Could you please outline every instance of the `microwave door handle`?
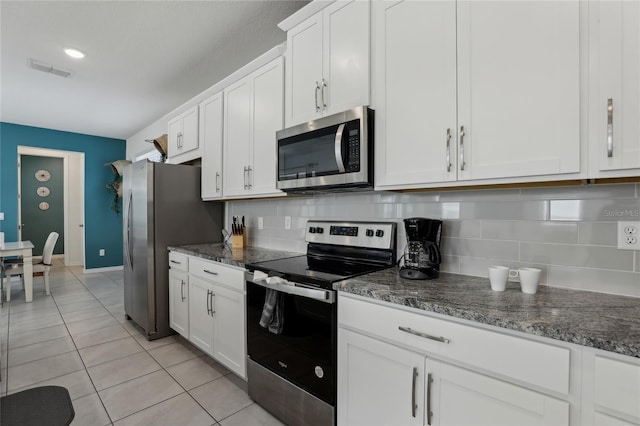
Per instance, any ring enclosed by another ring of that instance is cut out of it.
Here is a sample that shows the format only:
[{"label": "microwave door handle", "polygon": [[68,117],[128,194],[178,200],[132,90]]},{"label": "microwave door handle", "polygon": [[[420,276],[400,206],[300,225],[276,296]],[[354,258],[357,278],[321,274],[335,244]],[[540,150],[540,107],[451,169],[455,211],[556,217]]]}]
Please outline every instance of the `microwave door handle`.
[{"label": "microwave door handle", "polygon": [[339,172],[341,173],[345,173],[345,169],[343,160],[342,151],[342,137],[345,125],[345,123],[341,123],[338,127],[336,134],[335,141],[335,157]]}]

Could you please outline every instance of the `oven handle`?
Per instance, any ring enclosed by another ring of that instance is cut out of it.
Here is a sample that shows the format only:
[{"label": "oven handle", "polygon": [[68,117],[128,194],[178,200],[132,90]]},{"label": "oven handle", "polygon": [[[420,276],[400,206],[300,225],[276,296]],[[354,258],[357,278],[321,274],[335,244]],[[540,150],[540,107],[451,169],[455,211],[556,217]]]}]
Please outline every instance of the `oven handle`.
[{"label": "oven handle", "polygon": [[335,292],[330,290],[324,290],[314,289],[292,285],[278,284],[269,284],[262,280],[257,282],[247,278],[247,282],[249,282],[266,288],[285,293],[299,296],[309,298],[331,304],[335,303]]}]

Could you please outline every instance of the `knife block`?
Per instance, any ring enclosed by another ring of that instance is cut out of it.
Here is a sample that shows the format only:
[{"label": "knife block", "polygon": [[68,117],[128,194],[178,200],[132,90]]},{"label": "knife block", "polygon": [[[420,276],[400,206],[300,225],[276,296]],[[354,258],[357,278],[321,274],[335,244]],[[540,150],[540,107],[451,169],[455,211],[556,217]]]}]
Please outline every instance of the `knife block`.
[{"label": "knife block", "polygon": [[239,235],[232,234],[231,239],[231,243],[232,249],[239,248],[243,248],[246,244],[246,228],[244,228],[243,233]]}]

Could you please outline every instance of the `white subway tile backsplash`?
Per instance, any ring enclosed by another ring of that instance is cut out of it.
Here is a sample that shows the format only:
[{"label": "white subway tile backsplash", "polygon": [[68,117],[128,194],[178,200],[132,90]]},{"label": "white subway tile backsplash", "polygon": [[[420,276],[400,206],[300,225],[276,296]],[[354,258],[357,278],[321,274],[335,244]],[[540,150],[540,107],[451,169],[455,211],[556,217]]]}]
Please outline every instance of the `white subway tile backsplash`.
[{"label": "white subway tile backsplash", "polygon": [[603,223],[597,223],[583,222],[578,224],[579,234],[579,244],[597,245],[617,246],[617,222]]},{"label": "white subway tile backsplash", "polygon": [[626,271],[633,271],[633,254],[629,251],[626,252],[612,247],[557,244],[534,243],[520,242],[520,260],[524,262],[530,262],[563,266],[570,266],[607,269]]},{"label": "white subway tile backsplash", "polygon": [[481,227],[482,230],[481,235],[483,239],[509,240],[522,241],[533,241],[555,243],[572,243],[574,244],[578,242],[578,224],[569,222],[529,221],[507,221],[483,220]]},{"label": "white subway tile backsplash", "polygon": [[598,269],[593,269],[581,267],[567,267],[551,265],[549,273],[548,285],[556,287],[560,287],[585,290],[640,297],[640,273]]},{"label": "white subway tile backsplash", "polygon": [[[549,285],[630,295],[640,297],[640,252],[616,250],[616,221],[621,220],[640,220],[640,184],[599,184],[578,186],[477,190],[460,190],[412,192],[371,192],[306,196],[293,196],[264,200],[242,200],[227,203],[228,224],[231,216],[246,216],[249,229],[249,245],[305,253],[304,230],[308,219],[349,220],[375,220],[394,221],[398,223],[398,255],[402,253],[406,242],[402,219],[412,217],[444,219],[441,271],[487,277],[487,267],[497,264],[513,267],[532,266],[544,270],[542,281]],[[292,216],[292,230],[284,230],[284,216]],[[257,216],[263,216],[264,230],[257,230]]]}]

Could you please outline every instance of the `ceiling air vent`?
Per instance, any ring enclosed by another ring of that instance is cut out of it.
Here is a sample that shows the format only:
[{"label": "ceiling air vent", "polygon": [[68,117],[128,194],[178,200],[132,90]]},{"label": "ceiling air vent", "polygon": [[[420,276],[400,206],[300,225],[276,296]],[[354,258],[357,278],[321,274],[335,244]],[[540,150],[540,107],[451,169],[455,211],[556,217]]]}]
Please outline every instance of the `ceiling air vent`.
[{"label": "ceiling air vent", "polygon": [[61,77],[68,78],[71,74],[71,70],[67,70],[63,69],[55,68],[52,65],[41,62],[31,58],[28,58],[27,66],[35,70],[36,70],[56,75]]}]

